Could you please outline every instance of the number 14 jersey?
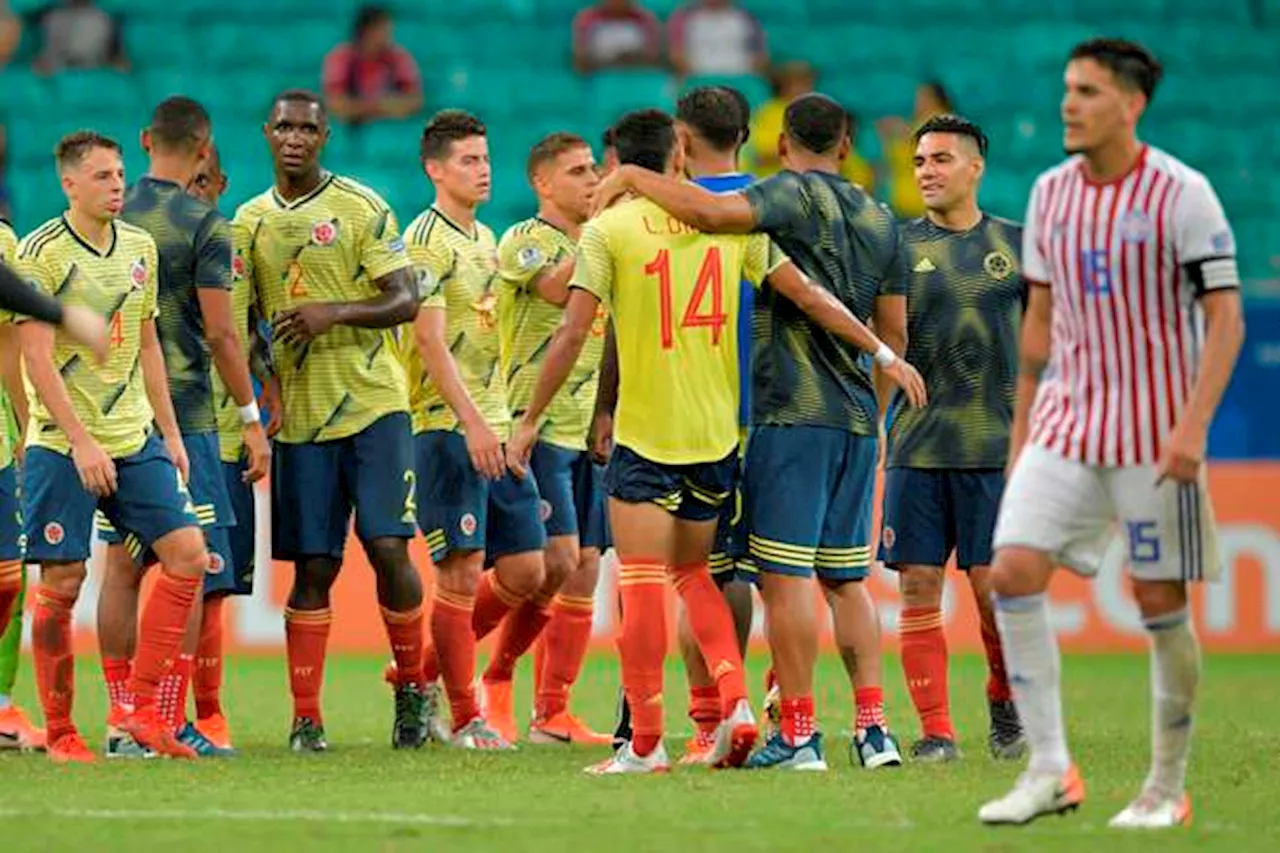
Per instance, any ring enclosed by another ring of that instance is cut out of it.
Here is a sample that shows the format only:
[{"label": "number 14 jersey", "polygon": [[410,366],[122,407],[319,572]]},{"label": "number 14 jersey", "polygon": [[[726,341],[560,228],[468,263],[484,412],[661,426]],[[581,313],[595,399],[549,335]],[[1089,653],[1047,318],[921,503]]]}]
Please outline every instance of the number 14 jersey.
[{"label": "number 14 jersey", "polygon": [[648,200],[636,199],[611,208],[583,227],[571,286],[587,291],[600,300],[612,314],[618,348],[620,383],[615,426],[616,441],[652,462],[676,465],[716,461],[732,453],[738,444],[738,346],[739,282],[744,278],[757,285],[786,260],[763,235],[708,235],[691,228]]}]

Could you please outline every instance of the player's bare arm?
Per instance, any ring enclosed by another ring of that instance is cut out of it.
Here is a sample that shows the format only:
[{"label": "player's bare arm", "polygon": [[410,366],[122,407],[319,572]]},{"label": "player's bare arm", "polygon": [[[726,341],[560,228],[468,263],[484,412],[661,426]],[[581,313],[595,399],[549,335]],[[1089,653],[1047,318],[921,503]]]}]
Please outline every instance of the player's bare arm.
[{"label": "player's bare arm", "polygon": [[507,464],[517,476],[525,476],[530,454],[537,437],[541,417],[569,376],[589,335],[596,316],[599,300],[593,295],[581,289],[573,289],[570,294],[563,322],[553,336],[528,408],[516,425],[507,447]]},{"label": "player's bare arm", "polygon": [[473,401],[447,343],[446,336],[447,325],[445,308],[424,308],[418,314],[415,324],[415,337],[418,350],[428,374],[442,397],[458,418],[466,439],[469,455],[476,470],[490,479],[497,480],[503,476],[505,465],[501,442]]},{"label": "player's bare arm", "polygon": [[602,464],[606,462],[611,454],[613,446],[613,418],[617,403],[619,378],[617,341],[613,322],[609,321],[604,349],[602,357],[595,409],[588,439],[588,447],[595,461]]},{"label": "player's bare arm", "polygon": [[[874,300],[872,321],[878,338],[901,360],[907,349],[907,324],[906,297],[902,295],[880,295]],[[886,413],[892,397],[892,386],[899,382],[892,374],[893,364],[886,368],[878,360],[874,370],[873,377],[881,419]]]},{"label": "player's bare arm", "polygon": [[113,494],[117,488],[117,475],[114,463],[77,417],[64,381],[54,362],[55,331],[53,327],[37,321],[29,321],[21,324],[19,332],[27,374],[35,391],[57,426],[67,437],[71,446],[71,454],[84,488],[98,498]]},{"label": "player's bare arm", "polygon": [[407,267],[387,274],[374,282],[381,292],[370,299],[352,302],[321,302],[305,303],[280,313],[274,322],[274,333],[285,343],[305,343],[323,334],[337,324],[363,328],[391,328],[414,320],[418,307],[417,284],[413,268]]},{"label": "player's bare arm", "polygon": [[1245,335],[1245,326],[1241,296],[1237,287],[1206,292],[1200,300],[1205,319],[1205,338],[1198,372],[1194,381],[1186,407],[1164,446],[1158,470],[1161,479],[1168,478],[1180,483],[1195,483],[1204,459],[1209,427],[1232,375]]},{"label": "player's bare arm", "polygon": [[1011,427],[1009,462],[1006,470],[1011,472],[1028,436],[1030,413],[1040,382],[1049,363],[1052,337],[1052,293],[1049,285],[1029,281],[1027,303],[1022,322],[1018,373],[1013,421]]},{"label": "player's bare arm", "polygon": [[918,372],[900,357],[905,348],[905,298],[900,296],[877,298],[877,329],[882,329],[878,303],[885,299],[896,299],[903,304],[902,332],[897,346],[890,342],[892,338],[879,337],[853,315],[833,294],[810,280],[789,260],[771,273],[766,280],[778,293],[791,301],[815,323],[861,350],[874,356],[877,364],[887,379],[902,387],[912,405],[921,406],[928,402],[924,383]]},{"label": "player's bare arm", "polygon": [[756,216],[746,196],[740,193],[715,194],[693,184],[632,165],[623,165],[597,187],[596,210],[603,210],[624,194],[631,192],[648,198],[680,220],[704,233],[752,233],[756,228]]},{"label": "player's bare arm", "polygon": [[248,456],[245,477],[247,482],[256,482],[267,475],[270,464],[271,450],[267,435],[261,423],[248,363],[234,321],[231,291],[216,288],[202,287],[196,290],[204,325],[205,338],[217,371],[240,411],[244,443]]},{"label": "player's bare arm", "polygon": [[[29,410],[21,369],[21,344],[17,326],[11,323],[2,323],[0,327],[0,380],[11,404],[20,436],[25,436],[29,414]],[[19,439],[15,452],[20,460],[24,454],[24,443]]]},{"label": "player's bare arm", "polygon": [[189,480],[189,462],[173,405],[161,346],[154,319],[147,319],[141,324],[140,347],[139,357],[147,396],[153,410],[155,423],[159,429],[171,459],[185,483]]}]

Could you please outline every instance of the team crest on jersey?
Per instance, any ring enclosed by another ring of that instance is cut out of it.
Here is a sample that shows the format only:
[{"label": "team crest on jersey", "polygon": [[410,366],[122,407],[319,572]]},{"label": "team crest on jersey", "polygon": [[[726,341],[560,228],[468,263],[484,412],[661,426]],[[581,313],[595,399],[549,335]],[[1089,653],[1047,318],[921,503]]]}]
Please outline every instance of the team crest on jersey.
[{"label": "team crest on jersey", "polygon": [[1149,240],[1153,232],[1153,226],[1150,218],[1145,212],[1138,210],[1131,210],[1121,219],[1119,225],[1119,234],[1124,243],[1142,244]]},{"label": "team crest on jersey", "polygon": [[133,289],[141,289],[147,280],[147,267],[145,258],[138,258],[131,266],[130,273]]},{"label": "team crest on jersey", "polygon": [[896,532],[892,527],[884,526],[882,534],[882,542],[885,547],[890,549],[893,548],[896,542]]},{"label": "team crest on jersey", "polygon": [[1012,258],[1005,252],[997,250],[987,254],[983,262],[984,268],[988,275],[997,280],[1003,280],[1009,277],[1014,271],[1014,263]]},{"label": "team crest on jersey", "polygon": [[65,538],[65,531],[62,525],[55,521],[45,525],[43,533],[45,539],[48,544],[56,546],[61,544]]},{"label": "team crest on jersey", "polygon": [[478,314],[478,324],[482,331],[493,331],[497,327],[496,313],[498,298],[491,290],[482,295],[480,299],[472,303],[470,307]]},{"label": "team crest on jersey", "polygon": [[311,241],[314,245],[325,247],[332,245],[339,236],[338,220],[336,219],[320,221],[313,224],[311,231]]},{"label": "team crest on jersey", "polygon": [[459,520],[459,530],[466,536],[471,536],[475,534],[478,527],[478,523],[474,514],[470,513],[464,513]]},{"label": "team crest on jersey", "polygon": [[207,573],[211,575],[216,575],[222,572],[225,564],[221,555],[216,552],[211,552]]},{"label": "team crest on jersey", "polygon": [[245,261],[242,255],[238,253],[233,256],[232,263],[232,272],[235,280],[240,280],[244,279],[247,270]]},{"label": "team crest on jersey", "polygon": [[519,251],[517,255],[517,259],[519,266],[522,271],[531,271],[541,266],[544,257],[542,252],[537,246],[527,246]]}]

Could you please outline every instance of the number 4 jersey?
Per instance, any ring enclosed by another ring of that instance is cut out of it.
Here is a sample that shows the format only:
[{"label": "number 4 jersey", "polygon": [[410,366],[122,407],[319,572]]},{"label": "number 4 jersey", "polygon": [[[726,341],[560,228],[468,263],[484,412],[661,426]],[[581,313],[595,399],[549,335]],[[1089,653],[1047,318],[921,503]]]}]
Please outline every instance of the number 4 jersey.
[{"label": "number 4 jersey", "polygon": [[786,260],[763,235],[707,235],[687,226],[650,201],[638,198],[608,210],[584,226],[571,286],[591,293],[609,309],[614,321],[619,360],[620,383],[615,429],[617,443],[652,461],[668,464],[691,464],[722,459],[738,447],[738,348],[739,282],[745,278],[757,285]]}]

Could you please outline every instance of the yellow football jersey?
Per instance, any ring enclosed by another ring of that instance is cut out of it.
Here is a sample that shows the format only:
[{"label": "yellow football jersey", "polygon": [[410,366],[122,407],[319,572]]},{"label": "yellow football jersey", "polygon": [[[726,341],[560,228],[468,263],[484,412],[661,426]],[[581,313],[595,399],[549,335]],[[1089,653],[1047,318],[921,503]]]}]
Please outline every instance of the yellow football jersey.
[{"label": "yellow football jersey", "polygon": [[784,259],[763,235],[706,235],[685,225],[648,200],[634,199],[606,211],[583,227],[572,285],[597,296],[613,316],[618,348],[620,383],[615,425],[615,440],[645,458],[665,464],[688,464],[716,461],[729,455],[738,445],[738,342],[739,282],[745,278],[758,286]]},{"label": "yellow football jersey", "polygon": [[[56,332],[53,358],[65,384],[77,418],[111,458],[123,458],[140,451],[150,431],[154,415],[145,391],[140,359],[142,324],[157,318],[157,246],[149,233],[119,220],[114,223],[112,244],[103,254],[78,235],[65,218],[51,220],[24,237],[18,247],[14,269],[37,288],[58,298],[65,305],[87,306],[109,318],[110,350],[106,363],[97,366],[89,349],[71,340],[62,330]],[[43,447],[65,454],[70,452],[70,444],[27,378],[27,392],[30,403],[30,417],[26,445]]]},{"label": "yellow football jersey", "polygon": [[[510,420],[505,381],[499,364],[500,354],[497,311],[497,249],[493,232],[479,221],[470,231],[455,223],[434,206],[420,214],[407,228],[407,249],[412,260],[423,272],[423,309],[440,308],[446,311],[446,341],[469,395],[487,423],[503,441],[508,437]],[[455,430],[460,426],[456,415],[441,397],[427,374],[411,331],[402,337],[402,351],[409,379],[414,431]]]},{"label": "yellow football jersey", "polygon": [[[254,289],[250,253],[251,231],[241,223],[234,223],[232,227],[233,250],[232,263],[232,305],[234,326],[241,337],[242,350],[247,360],[257,331],[250,323],[251,308],[256,302],[256,293]],[[210,371],[217,417],[221,460],[236,463],[242,454],[243,430],[238,407],[214,365]]]},{"label": "yellow football jersey", "polygon": [[[0,417],[3,421],[0,425],[0,471],[7,467],[13,462],[9,422],[11,410],[9,399],[4,389],[0,387]],[[16,233],[7,221],[0,219],[0,265],[13,266],[18,240]],[[10,312],[0,310],[0,323],[11,323],[13,318]]]},{"label": "yellow football jersey", "polygon": [[[510,409],[515,417],[523,413],[530,403],[551,338],[562,321],[563,308],[544,300],[531,284],[538,274],[576,253],[576,243],[562,230],[537,216],[513,226],[503,235],[498,248],[501,289],[498,306],[502,370],[507,386]],[[569,378],[548,407],[539,439],[570,450],[584,450],[593,414],[607,329],[607,312],[602,303],[588,339]]]},{"label": "yellow football jersey", "polygon": [[[274,188],[243,204],[234,220],[251,234],[245,259],[263,316],[269,320],[293,306],[310,302],[349,302],[370,299],[380,294],[375,280],[410,266],[393,212],[375,192],[347,178],[329,174],[313,192],[289,202],[281,198]],[[285,443],[323,442],[354,435],[388,414],[408,411],[408,397],[404,370],[396,354],[396,338],[393,329],[370,329],[338,325],[303,346],[273,342],[272,354],[283,397],[283,426],[276,439]]]}]

